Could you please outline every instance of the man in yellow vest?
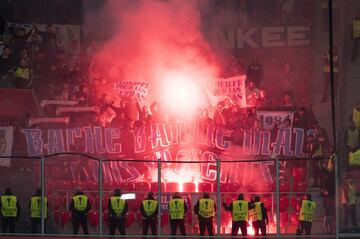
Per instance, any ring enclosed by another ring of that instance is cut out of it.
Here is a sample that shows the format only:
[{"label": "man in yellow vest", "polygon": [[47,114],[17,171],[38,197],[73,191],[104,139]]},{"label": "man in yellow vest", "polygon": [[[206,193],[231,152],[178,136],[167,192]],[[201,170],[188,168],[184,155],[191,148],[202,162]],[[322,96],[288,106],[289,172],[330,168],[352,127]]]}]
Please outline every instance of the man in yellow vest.
[{"label": "man in yellow vest", "polygon": [[168,206],[169,213],[170,219],[171,235],[174,236],[176,235],[177,227],[179,227],[181,235],[183,236],[187,235],[186,234],[184,219],[185,215],[187,211],[187,205],[184,199],[182,199],[179,193],[175,192],[172,199],[169,201]]},{"label": "man in yellow vest", "polygon": [[345,133],[345,143],[348,150],[350,150],[354,148],[358,148],[360,145],[360,129],[355,127],[355,125],[352,121],[351,124],[347,129]]},{"label": "man in yellow vest", "polygon": [[142,227],[143,231],[143,235],[147,235],[149,227],[150,227],[152,234],[153,235],[157,235],[157,228],[156,221],[158,213],[158,201],[154,198],[154,194],[150,191],[147,196],[142,202],[140,206],[140,211],[143,218],[143,222]]},{"label": "man in yellow vest", "polygon": [[128,206],[126,200],[122,199],[121,196],[121,190],[117,188],[117,189],[114,190],[114,194],[110,197],[108,201],[109,221],[109,227],[110,235],[114,235],[117,227],[121,235],[126,235],[125,230],[125,223],[126,219],[125,217],[128,211]]},{"label": "man in yellow vest", "polygon": [[71,200],[69,208],[72,213],[73,234],[78,234],[78,230],[80,225],[82,226],[83,232],[86,236],[87,235],[89,234],[88,230],[87,217],[88,213],[91,208],[88,198],[79,188],[75,193]]},{"label": "man in yellow vest", "polygon": [[352,33],[353,39],[353,46],[352,57],[352,61],[356,61],[357,59],[357,54],[360,38],[360,10],[358,10],[356,15],[353,20],[352,24],[353,30],[353,35]]},{"label": "man in yellow vest", "polygon": [[10,188],[6,188],[4,193],[0,198],[1,221],[2,233],[7,233],[8,231],[11,233],[15,233],[15,222],[19,219],[20,213],[20,204],[16,196],[12,194],[11,190]]},{"label": "man in yellow vest", "polygon": [[238,233],[240,227],[243,236],[247,236],[247,229],[249,209],[249,202],[248,202],[244,200],[244,196],[241,192],[238,196],[237,200],[235,200],[229,205],[228,205],[224,202],[223,201],[223,206],[226,210],[231,212],[232,214],[232,231],[231,236],[237,237]]},{"label": "man in yellow vest", "polygon": [[316,203],[311,199],[311,194],[307,194],[301,203],[299,217],[299,224],[297,230],[296,235],[302,235],[305,230],[305,235],[311,235],[311,229],[315,211],[316,207]]},{"label": "man in yellow vest", "polygon": [[214,235],[213,228],[213,218],[215,214],[216,210],[216,204],[214,200],[210,198],[209,193],[205,192],[202,199],[199,199],[197,203],[196,203],[194,207],[194,211],[198,216],[199,224],[200,236],[205,236],[205,232],[207,229],[209,237]]},{"label": "man in yellow vest", "polygon": [[255,234],[255,236],[259,236],[259,229],[261,232],[261,236],[266,236],[266,226],[269,222],[266,208],[265,209],[264,203],[261,202],[259,196],[255,196],[253,201],[250,202],[249,208],[252,212],[251,214],[252,220],[252,224]]},{"label": "man in yellow vest", "polygon": [[358,102],[357,106],[354,107],[352,111],[352,120],[356,128],[357,127],[359,130],[360,128],[360,102]]},{"label": "man in yellow vest", "polygon": [[[33,233],[37,233],[37,229],[38,227],[41,223],[41,188],[37,189],[35,194],[31,197],[29,205],[30,210],[31,228],[31,232]],[[44,200],[43,215],[46,222],[48,208],[47,199],[45,196]]]},{"label": "man in yellow vest", "polygon": [[344,222],[345,230],[349,231],[349,218],[350,218],[354,229],[357,228],[356,212],[357,196],[356,186],[353,182],[351,178],[350,177],[344,182],[343,186],[342,195],[342,202],[344,209]]}]

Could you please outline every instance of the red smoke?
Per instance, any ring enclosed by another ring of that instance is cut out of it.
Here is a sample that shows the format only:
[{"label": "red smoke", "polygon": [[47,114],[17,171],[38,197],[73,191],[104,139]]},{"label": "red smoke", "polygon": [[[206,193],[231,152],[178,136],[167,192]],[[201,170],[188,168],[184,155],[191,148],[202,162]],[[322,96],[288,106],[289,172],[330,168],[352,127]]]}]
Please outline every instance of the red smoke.
[{"label": "red smoke", "polygon": [[[197,82],[200,86],[208,80],[217,75],[217,66],[214,55],[204,39],[201,29],[201,19],[198,1],[171,0],[173,1],[148,0],[136,1],[131,0],[125,1],[108,1],[105,8],[91,21],[109,21],[102,18],[112,18],[112,37],[100,47],[101,49],[95,57],[96,68],[108,76],[108,81],[102,92],[111,95],[113,83],[117,81],[142,81],[150,82],[149,94],[146,104],[156,99],[164,98],[162,83],[168,80],[169,72],[179,72],[189,80]],[[90,22],[90,30],[95,31],[100,29],[91,29],[92,22]],[[97,22],[97,26],[101,25]],[[103,27],[107,27],[106,23]]]}]

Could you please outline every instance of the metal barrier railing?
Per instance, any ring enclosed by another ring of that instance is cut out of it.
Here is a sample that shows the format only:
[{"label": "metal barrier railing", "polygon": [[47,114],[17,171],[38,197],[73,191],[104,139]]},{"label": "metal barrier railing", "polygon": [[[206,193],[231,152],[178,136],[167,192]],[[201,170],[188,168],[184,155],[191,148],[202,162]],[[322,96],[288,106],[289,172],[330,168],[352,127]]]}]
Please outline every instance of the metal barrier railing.
[{"label": "metal barrier railing", "polygon": [[[98,158],[84,154],[72,153],[57,153],[59,154],[48,155],[40,157],[30,157],[30,158],[41,161],[40,166],[40,183],[42,189],[46,189],[45,174],[45,161],[50,158],[63,155],[73,155],[85,157],[98,162],[98,180],[99,206],[98,204],[99,219],[98,234],[94,235],[100,237],[105,236],[103,233],[103,207],[102,203],[103,193],[103,163],[111,161],[145,162],[157,163],[157,180],[158,186],[157,191],[157,195],[162,195],[162,189],[161,185],[162,181],[162,163],[170,163],[173,161],[166,161],[159,158],[156,161],[152,160],[136,160],[118,159],[120,160]],[[275,212],[276,220],[276,231],[275,235],[271,235],[270,238],[276,236],[277,238],[286,237],[297,237],[280,233],[280,193],[279,161],[288,160],[298,161],[295,159],[285,159],[273,158],[257,160],[252,159],[244,160],[221,160],[217,157],[216,162],[216,191],[216,196],[217,202],[221,203],[221,196],[220,179],[221,165],[227,163],[265,162],[267,161],[274,162],[275,166],[275,182],[276,180],[275,192],[269,194],[275,195],[275,204],[272,199],[272,203],[276,205]],[[217,221],[216,228],[216,237],[221,238],[225,237],[229,239],[230,235],[221,235],[221,210],[217,210],[216,217]],[[162,212],[160,205],[158,208],[158,236],[155,237],[170,237],[172,236],[162,234],[161,227],[162,222],[161,217]],[[45,218],[41,209],[41,231],[40,235],[50,235],[45,233]],[[335,167],[336,202],[338,202],[338,169]],[[207,161],[174,161],[174,163],[187,163],[196,164],[207,163]],[[322,236],[339,238],[340,234],[338,233],[335,235],[312,235],[312,237],[320,237]],[[41,198],[42,203],[41,205],[42,209],[45,202],[45,190],[41,190],[42,193]],[[338,207],[338,203],[336,203],[336,217],[338,220]],[[140,237],[143,235],[127,235],[127,237]],[[11,158],[29,158],[27,157],[17,157],[15,156]],[[337,159],[336,156],[334,164],[337,165]],[[55,234],[62,236],[67,234]],[[1,158],[5,158],[7,156],[1,156]],[[193,235],[186,237],[194,237]],[[336,226],[339,226],[337,222]]]}]

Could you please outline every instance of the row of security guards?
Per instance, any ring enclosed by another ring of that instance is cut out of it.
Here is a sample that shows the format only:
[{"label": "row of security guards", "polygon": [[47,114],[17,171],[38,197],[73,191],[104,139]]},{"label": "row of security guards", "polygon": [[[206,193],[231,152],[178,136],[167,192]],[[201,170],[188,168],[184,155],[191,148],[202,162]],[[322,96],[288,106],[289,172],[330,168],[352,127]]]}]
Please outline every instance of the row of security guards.
[{"label": "row of security guards", "polygon": [[[269,222],[266,209],[259,196],[255,196],[250,202],[244,200],[244,194],[239,194],[237,199],[233,201],[228,205],[224,202],[222,203],[225,210],[230,211],[232,216],[232,236],[237,236],[239,229],[241,230],[243,236],[247,236],[247,228],[249,219],[251,220],[256,236],[258,236],[260,230],[262,236],[266,236],[266,226]],[[121,235],[126,235],[125,228],[125,223],[128,207],[126,200],[121,198],[121,189],[115,189],[113,195],[108,199],[109,221],[109,234],[114,235],[117,228]],[[10,188],[6,188],[4,193],[1,197],[0,203],[2,232],[5,233],[15,233],[15,222],[19,219],[20,213],[20,206],[17,197],[13,195]],[[72,213],[73,234],[77,234],[80,226],[81,226],[85,235],[89,234],[87,223],[87,215],[91,207],[88,197],[80,190],[77,189],[70,202],[69,208]],[[205,236],[205,231],[210,236],[214,236],[213,227],[213,219],[217,210],[215,201],[209,197],[209,193],[204,193],[202,198],[198,200],[194,207],[194,212],[198,215],[200,236]],[[170,220],[171,235],[175,235],[178,227],[182,236],[186,236],[185,222],[185,218],[188,208],[184,198],[183,200],[178,192],[174,194],[168,205]],[[147,235],[150,228],[152,234],[157,235],[158,202],[155,198],[153,193],[149,192],[147,196],[140,204],[140,211],[143,219],[142,228],[142,235]],[[311,195],[307,194],[300,204],[299,223],[296,235],[300,235],[305,231],[305,235],[310,235],[312,223],[316,206],[315,202],[311,200]],[[35,234],[41,222],[41,189],[38,189],[31,199],[29,205],[31,213],[31,230]],[[45,221],[47,217],[48,206],[46,196],[44,199],[45,205],[43,209]]]}]

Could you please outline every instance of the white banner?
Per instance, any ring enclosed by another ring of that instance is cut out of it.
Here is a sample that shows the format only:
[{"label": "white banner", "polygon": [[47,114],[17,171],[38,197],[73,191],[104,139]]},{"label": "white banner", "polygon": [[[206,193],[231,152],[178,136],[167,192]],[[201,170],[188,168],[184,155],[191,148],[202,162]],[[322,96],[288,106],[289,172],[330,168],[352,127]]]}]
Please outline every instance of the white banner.
[{"label": "white banner", "polygon": [[56,115],[58,115],[62,113],[69,113],[90,112],[99,113],[99,111],[98,107],[94,106],[92,107],[58,107],[56,110]]},{"label": "white banner", "polygon": [[[0,127],[0,156],[10,156],[12,155],[13,135],[13,127],[9,126],[11,127]],[[9,158],[0,158],[0,166],[9,167],[10,167],[10,163],[11,159]]]},{"label": "white banner", "polygon": [[149,83],[143,82],[125,81],[121,81],[114,84],[114,89],[113,87],[114,92],[118,94],[120,96],[118,97],[134,98],[138,100],[143,100],[147,97],[148,91]]},{"label": "white banner", "polygon": [[279,124],[281,126],[280,127],[284,125],[286,119],[289,119],[291,123],[291,127],[292,126],[294,113],[293,111],[258,111],[256,112],[257,116],[257,120],[258,118],[261,122],[261,124],[265,130],[272,130],[274,127],[275,123]]},{"label": "white banner", "polygon": [[69,106],[74,106],[78,103],[76,101],[60,100],[42,100],[40,104],[41,108],[45,108],[43,107],[50,105]]},{"label": "white banner", "polygon": [[50,117],[52,118],[46,117],[48,118],[33,118],[29,119],[28,123],[30,127],[37,124],[48,123],[55,123],[64,124],[68,125],[69,121],[69,117]]},{"label": "white banner", "polygon": [[246,87],[245,85],[246,75],[239,75],[241,76],[236,76],[228,78],[215,78],[210,86],[206,91],[210,102],[213,107],[221,100],[225,98],[230,98],[233,102],[237,104],[242,108],[246,108]]}]

